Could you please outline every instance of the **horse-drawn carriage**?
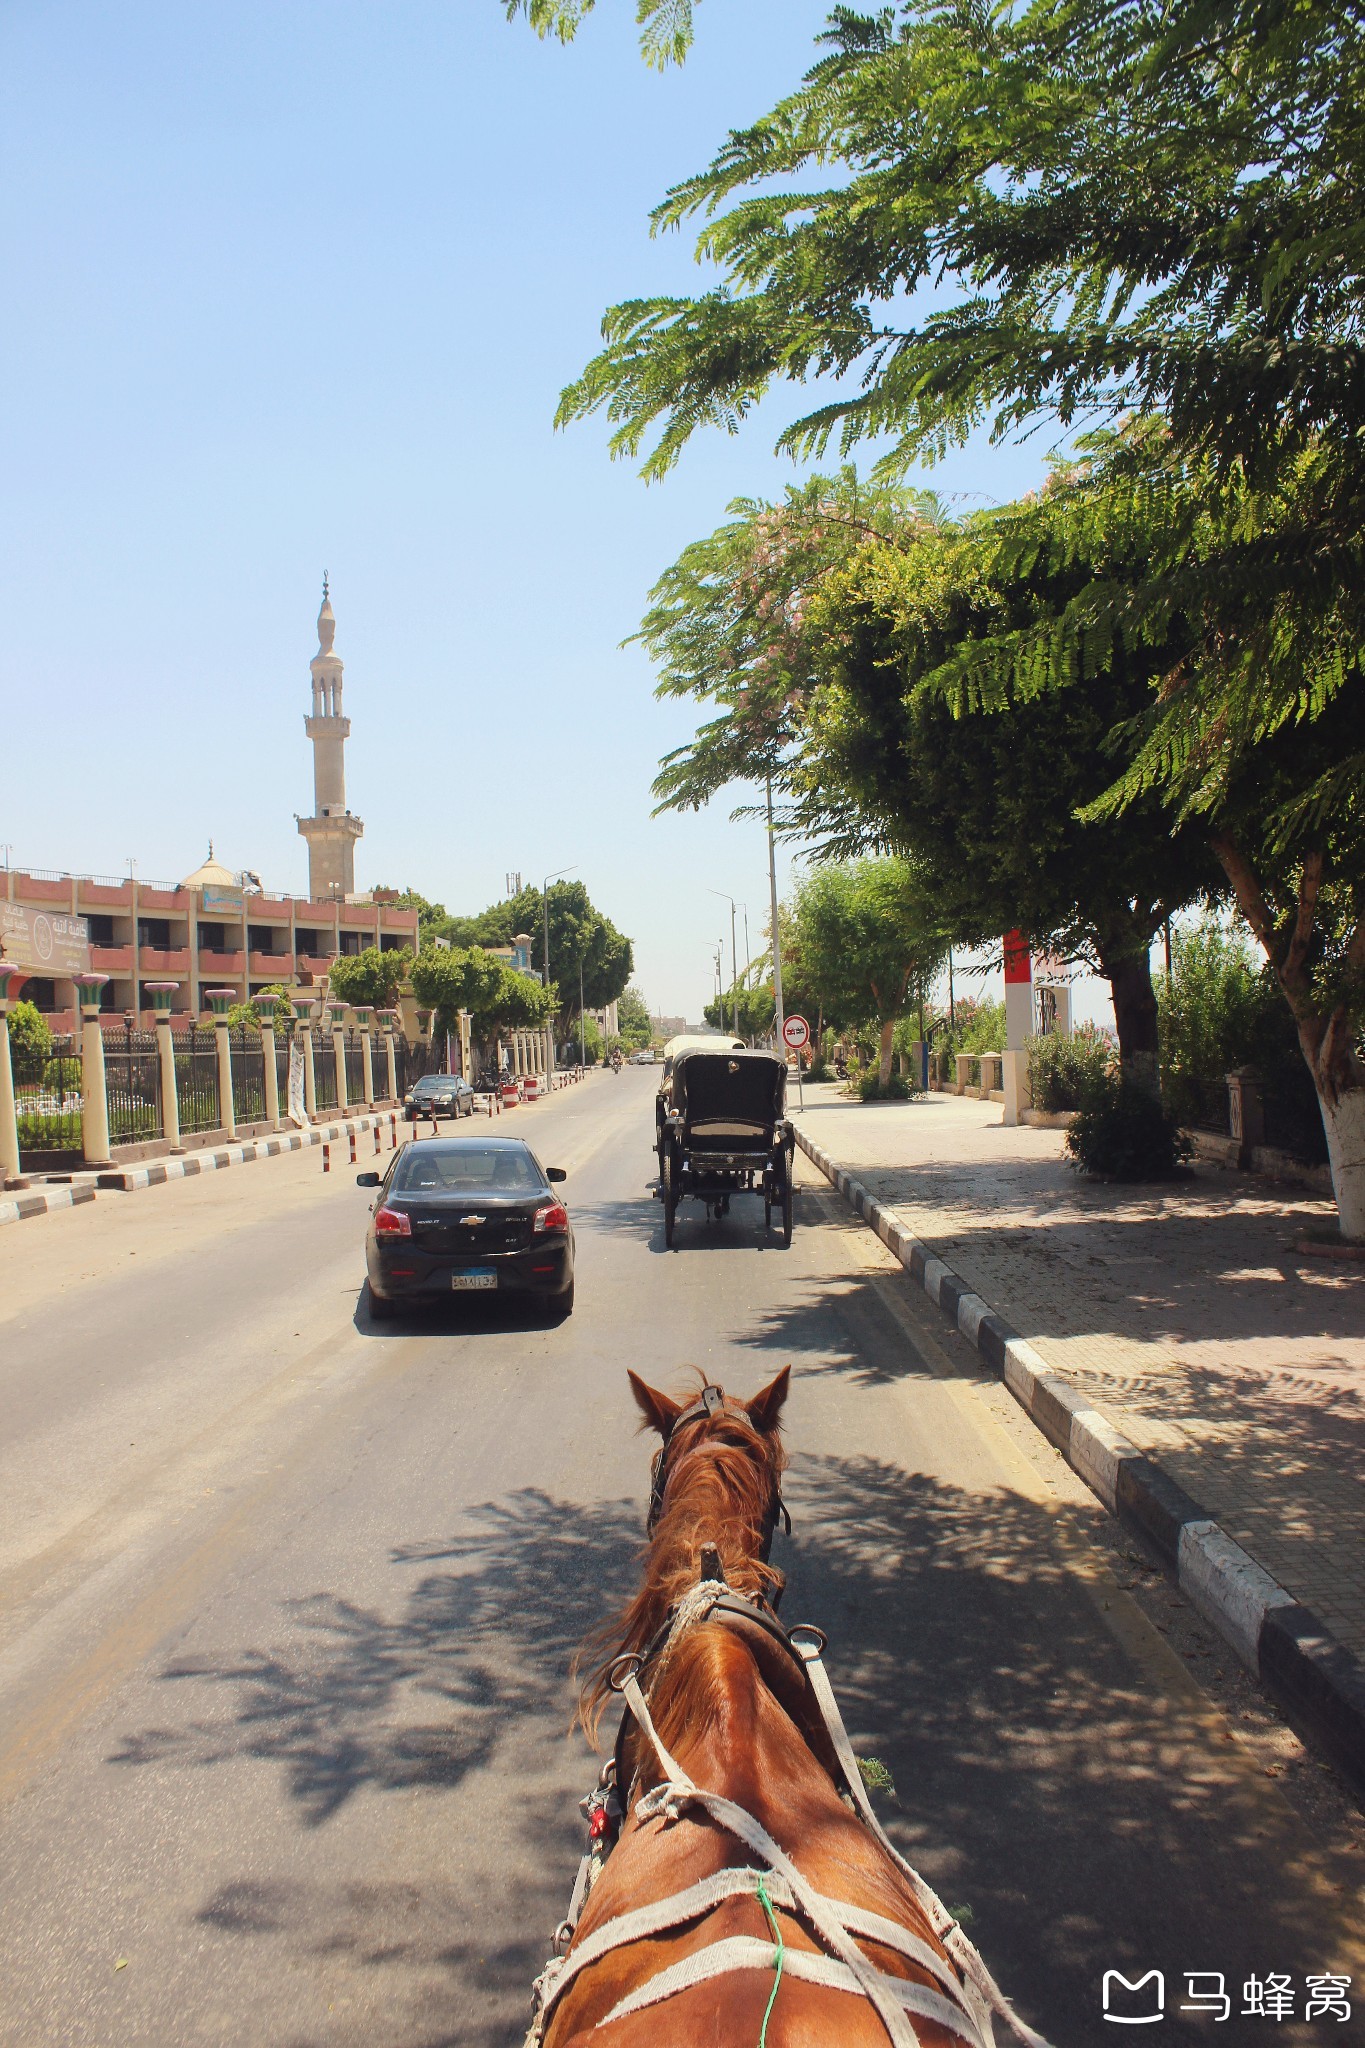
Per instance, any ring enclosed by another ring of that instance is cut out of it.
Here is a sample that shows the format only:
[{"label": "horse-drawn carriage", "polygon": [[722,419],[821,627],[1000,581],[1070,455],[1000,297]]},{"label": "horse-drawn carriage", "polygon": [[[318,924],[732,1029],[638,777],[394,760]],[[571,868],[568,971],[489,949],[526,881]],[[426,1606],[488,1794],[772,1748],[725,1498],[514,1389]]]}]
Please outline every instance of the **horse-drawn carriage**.
[{"label": "horse-drawn carriage", "polygon": [[787,1065],[777,1054],[695,1040],[680,1046],[667,1065],[659,1096],[656,1137],[659,1165],[659,1195],[664,1207],[665,1242],[672,1247],[678,1203],[690,1196],[704,1201],[708,1218],[727,1214],[735,1193],[761,1194],[767,1228],[776,1210],[780,1213],[783,1245],[791,1244],[794,1202],[793,1179],[794,1133],[784,1114]]}]

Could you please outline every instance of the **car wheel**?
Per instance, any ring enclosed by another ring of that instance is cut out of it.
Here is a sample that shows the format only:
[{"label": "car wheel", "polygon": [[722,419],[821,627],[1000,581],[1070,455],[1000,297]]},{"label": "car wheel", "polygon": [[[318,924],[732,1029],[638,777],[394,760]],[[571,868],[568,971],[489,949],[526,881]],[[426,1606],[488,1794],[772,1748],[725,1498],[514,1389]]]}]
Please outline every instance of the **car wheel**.
[{"label": "car wheel", "polygon": [[389,1299],[379,1296],[367,1280],[368,1305],[370,1321],[374,1323],[388,1321],[392,1319],[396,1312],[396,1304]]}]

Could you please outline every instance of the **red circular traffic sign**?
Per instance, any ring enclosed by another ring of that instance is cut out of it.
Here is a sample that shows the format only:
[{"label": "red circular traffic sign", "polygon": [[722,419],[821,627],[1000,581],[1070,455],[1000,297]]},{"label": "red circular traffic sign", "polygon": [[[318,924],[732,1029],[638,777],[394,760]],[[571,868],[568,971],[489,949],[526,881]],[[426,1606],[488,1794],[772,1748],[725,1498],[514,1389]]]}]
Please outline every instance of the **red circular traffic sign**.
[{"label": "red circular traffic sign", "polygon": [[785,1017],[782,1028],[782,1036],[787,1047],[792,1050],[801,1050],[810,1043],[810,1028],[807,1020],[798,1013]]}]

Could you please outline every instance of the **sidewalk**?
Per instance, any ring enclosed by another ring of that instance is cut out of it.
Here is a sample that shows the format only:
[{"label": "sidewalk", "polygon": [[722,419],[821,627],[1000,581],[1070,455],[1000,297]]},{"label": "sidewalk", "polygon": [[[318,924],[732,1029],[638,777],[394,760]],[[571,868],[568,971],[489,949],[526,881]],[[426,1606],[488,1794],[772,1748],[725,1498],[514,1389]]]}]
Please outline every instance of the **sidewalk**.
[{"label": "sidewalk", "polygon": [[1000,1106],[936,1093],[907,1104],[863,1105],[823,1086],[810,1088],[795,1119],[806,1136],[845,1169],[1116,1425],[1121,1434],[1156,1461],[1361,1661],[1365,1653],[1365,1270],[1302,1258],[1290,1248],[1298,1229],[1333,1215],[1329,1202],[1238,1174],[1200,1166],[1191,1181],[1129,1188],[1086,1183],[1065,1166],[1062,1131],[1002,1127]]}]

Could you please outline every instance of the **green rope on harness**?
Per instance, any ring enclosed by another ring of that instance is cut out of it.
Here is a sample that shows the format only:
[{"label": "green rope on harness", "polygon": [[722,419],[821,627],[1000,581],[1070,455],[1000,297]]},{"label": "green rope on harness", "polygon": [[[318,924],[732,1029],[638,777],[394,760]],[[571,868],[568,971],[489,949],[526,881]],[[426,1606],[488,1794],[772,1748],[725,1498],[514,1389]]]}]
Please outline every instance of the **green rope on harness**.
[{"label": "green rope on harness", "polygon": [[768,2026],[779,1987],[782,1979],[785,1947],[780,1927],[776,1919],[764,1881],[760,1880],[756,1888],[756,1896],[768,1920],[776,1945],[774,1962],[775,1970],[774,1981],[764,2015],[758,2044],[758,2048],[766,2048]]}]

